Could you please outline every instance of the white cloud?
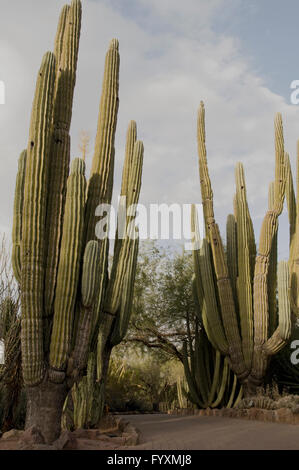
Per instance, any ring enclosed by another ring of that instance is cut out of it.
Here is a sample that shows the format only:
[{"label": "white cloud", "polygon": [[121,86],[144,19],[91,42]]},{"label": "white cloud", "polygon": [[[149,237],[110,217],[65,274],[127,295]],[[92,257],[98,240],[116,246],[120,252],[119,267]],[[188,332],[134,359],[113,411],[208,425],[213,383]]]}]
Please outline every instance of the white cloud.
[{"label": "white cloud", "polygon": [[[222,12],[229,13],[237,1],[212,0],[186,0],[183,4],[176,0],[139,0],[137,7],[145,9],[147,16],[134,15],[134,10],[120,11],[116,2],[85,0],[83,7],[83,20],[72,128],[72,152],[74,157],[78,152],[78,137],[80,130],[84,129],[95,135],[105,52],[111,37],[117,37],[120,41],[121,66],[120,75],[120,103],[116,144],[116,183],[120,178],[127,124],[132,118],[137,121],[139,136],[145,143],[144,173],[141,202],[200,202],[196,139],[197,108],[201,99],[206,103],[206,116],[208,158],[217,215],[222,224],[225,220],[224,215],[231,211],[234,191],[234,167],[237,161],[243,161],[245,168],[250,206],[258,228],[267,203],[267,187],[274,174],[273,118],[277,111],[282,111],[285,125],[286,146],[294,167],[298,112],[296,107],[285,103],[281,97],[272,92],[254,71],[240,48],[238,39],[213,31],[213,17]],[[1,224],[6,226],[11,224],[12,203],[18,154],[26,143],[35,78],[43,51],[52,47],[59,10],[64,1],[29,0],[30,2],[13,1],[5,3],[6,18],[0,22],[1,34],[5,41],[0,43],[1,71],[8,84],[7,105],[0,107],[1,138],[0,143],[1,173],[0,202]],[[18,4],[18,15],[14,14]]]}]

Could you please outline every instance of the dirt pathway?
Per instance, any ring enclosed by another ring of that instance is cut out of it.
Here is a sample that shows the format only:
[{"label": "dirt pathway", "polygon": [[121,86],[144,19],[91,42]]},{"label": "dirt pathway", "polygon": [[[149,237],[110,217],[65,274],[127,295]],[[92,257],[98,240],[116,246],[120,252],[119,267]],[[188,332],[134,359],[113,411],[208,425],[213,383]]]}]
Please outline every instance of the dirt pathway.
[{"label": "dirt pathway", "polygon": [[165,449],[174,450],[268,450],[299,450],[299,425],[280,424],[219,417],[194,416],[184,417],[173,416],[164,414],[154,415],[130,415],[125,417],[141,431],[144,443],[130,449],[148,449],[161,450]]}]

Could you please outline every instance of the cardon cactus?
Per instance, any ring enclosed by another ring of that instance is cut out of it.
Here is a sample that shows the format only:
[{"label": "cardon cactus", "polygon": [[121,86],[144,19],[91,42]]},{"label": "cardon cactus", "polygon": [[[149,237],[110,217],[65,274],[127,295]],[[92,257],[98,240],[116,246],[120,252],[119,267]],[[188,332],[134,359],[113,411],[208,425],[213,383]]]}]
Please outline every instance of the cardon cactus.
[{"label": "cardon cactus", "polygon": [[[287,262],[280,262],[277,269],[277,242],[278,218],[282,211],[286,191],[291,222],[291,256],[295,256],[296,250],[295,246],[299,233],[294,233],[296,210],[290,166],[284,151],[283,129],[281,115],[277,114],[275,121],[275,181],[270,185],[269,198],[269,207],[262,224],[258,252],[256,250],[253,226],[247,202],[245,179],[242,165],[238,163],[236,167],[236,193],[234,201],[234,214],[229,215],[227,221],[227,235],[226,252],[214,217],[213,196],[207,163],[205,139],[205,111],[202,102],[198,114],[198,146],[200,179],[206,234],[206,238],[200,248],[196,247],[194,255],[196,290],[203,295],[205,308],[203,315],[203,322],[208,338],[216,349],[227,357],[232,369],[242,384],[245,394],[252,393],[262,382],[268,366],[270,357],[275,354],[286,344],[291,332],[291,309],[288,292],[290,282]],[[294,280],[292,292],[298,293],[295,285],[296,275],[296,263],[291,261],[291,271]],[[198,225],[193,223],[193,231],[198,235]],[[276,298],[276,286],[278,286],[278,302]],[[294,305],[296,301],[293,293]]]},{"label": "cardon cactus", "polygon": [[[114,167],[114,142],[118,105],[119,59],[118,42],[115,38],[110,43],[106,58],[97,134],[90,178],[87,183],[85,176],[85,162],[78,157],[70,163],[70,129],[81,23],[81,0],[72,0],[71,5],[64,7],[60,16],[53,53],[45,53],[38,75],[32,110],[28,147],[20,156],[15,195],[13,235],[13,265],[16,277],[20,283],[22,312],[21,325],[22,365],[28,400],[26,427],[36,425],[49,443],[59,435],[62,409],[68,390],[84,376],[90,351],[98,358],[98,380],[104,384],[111,348],[125,336],[130,314],[138,245],[138,234],[134,229],[135,209],[125,215],[122,237],[117,235],[112,271],[108,274],[108,256],[109,246],[107,235],[99,240],[96,234],[98,204],[111,204]],[[136,123],[131,121],[129,128],[125,162],[122,193],[125,198],[124,207],[137,203],[140,191],[143,157],[143,144],[136,140]]]}]

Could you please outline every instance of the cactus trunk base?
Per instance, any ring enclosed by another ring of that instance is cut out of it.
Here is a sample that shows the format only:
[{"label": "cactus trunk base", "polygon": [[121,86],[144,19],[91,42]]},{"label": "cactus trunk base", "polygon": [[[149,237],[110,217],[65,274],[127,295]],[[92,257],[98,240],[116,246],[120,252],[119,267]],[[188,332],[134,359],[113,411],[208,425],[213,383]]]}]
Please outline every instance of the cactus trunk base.
[{"label": "cactus trunk base", "polygon": [[45,380],[44,382],[39,385],[33,387],[29,386],[26,387],[27,399],[27,408],[25,430],[33,426],[39,429],[44,438],[46,444],[50,444],[58,438],[61,432],[61,418],[64,402],[66,398],[68,389],[65,383],[61,384],[55,384]]},{"label": "cactus trunk base", "polygon": [[257,389],[263,385],[263,381],[262,378],[259,382],[257,379],[253,379],[252,377],[248,377],[242,384],[243,390],[243,397],[246,398],[253,396],[256,396],[257,392]]}]

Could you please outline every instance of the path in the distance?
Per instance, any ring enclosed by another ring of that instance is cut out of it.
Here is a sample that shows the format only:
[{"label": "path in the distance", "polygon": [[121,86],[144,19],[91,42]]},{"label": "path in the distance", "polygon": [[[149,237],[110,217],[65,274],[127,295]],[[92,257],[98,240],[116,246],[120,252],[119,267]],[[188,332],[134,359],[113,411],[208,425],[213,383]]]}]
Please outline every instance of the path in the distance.
[{"label": "path in the distance", "polygon": [[292,425],[277,423],[268,423],[220,417],[190,416],[184,417],[162,414],[148,414],[144,415],[136,415],[122,416],[141,431],[144,442],[130,449],[177,450],[259,450],[299,450],[299,425]]}]

